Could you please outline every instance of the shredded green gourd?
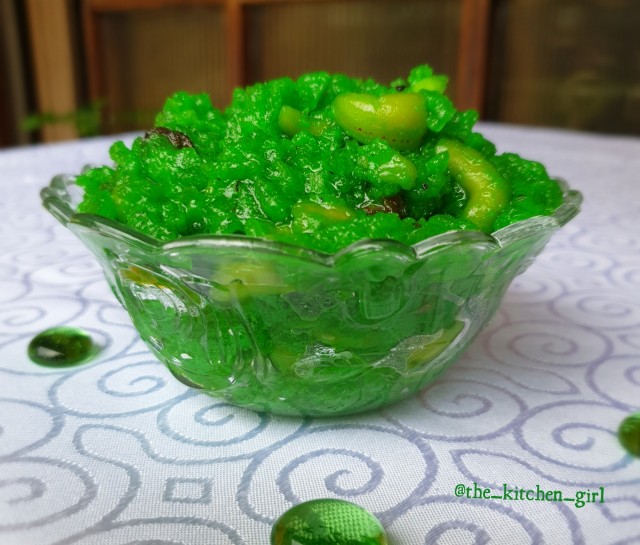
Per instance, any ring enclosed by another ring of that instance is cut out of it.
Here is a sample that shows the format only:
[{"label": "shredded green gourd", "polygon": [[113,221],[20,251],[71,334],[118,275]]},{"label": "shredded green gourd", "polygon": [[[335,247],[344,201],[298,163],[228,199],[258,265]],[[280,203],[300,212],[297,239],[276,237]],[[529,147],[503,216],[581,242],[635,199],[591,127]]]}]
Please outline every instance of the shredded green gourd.
[{"label": "shredded green gourd", "polygon": [[208,95],[179,92],[169,98],[156,119],[156,128],[135,140],[130,150],[120,141],[110,148],[115,167],[101,167],[84,172],[76,182],[86,190],[78,211],[112,218],[163,242],[190,235],[215,234],[238,234],[276,240],[331,254],[361,239],[394,239],[410,245],[452,229],[476,229],[489,233],[514,222],[538,215],[550,215],[562,201],[562,190],[541,165],[510,153],[497,155],[494,145],[472,129],[478,117],[475,111],[458,112],[445,95],[446,77],[434,75],[427,65],[414,68],[406,80],[395,80],[390,86],[323,72],[306,74],[295,80],[283,78],[235,90],[231,104],[223,113],[212,106]]}]

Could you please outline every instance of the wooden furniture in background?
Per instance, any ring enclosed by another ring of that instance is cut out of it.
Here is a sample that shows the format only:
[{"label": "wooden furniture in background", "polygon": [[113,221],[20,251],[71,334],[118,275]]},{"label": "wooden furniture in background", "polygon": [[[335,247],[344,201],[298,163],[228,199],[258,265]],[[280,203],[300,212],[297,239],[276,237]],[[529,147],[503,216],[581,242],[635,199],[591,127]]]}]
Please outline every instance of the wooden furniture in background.
[{"label": "wooden furniture in background", "polygon": [[491,71],[487,87],[486,114],[488,118],[514,123],[564,127],[590,131],[640,134],[640,40],[637,35],[640,24],[640,3],[636,0],[494,0],[494,39],[491,49]]},{"label": "wooden furniture in background", "polygon": [[83,2],[83,13],[86,60],[86,72],[88,79],[90,100],[105,100],[103,120],[105,132],[117,132],[149,127],[166,98],[178,90],[209,93],[217,106],[222,106],[227,100],[229,74],[226,50],[224,7],[221,2],[208,0],[191,1],[145,0],[120,1],[91,0]]},{"label": "wooden furniture in background", "polygon": [[[90,100],[106,99],[105,118],[107,132],[147,127],[166,96],[179,89],[208,92],[216,106],[223,107],[229,102],[233,88],[285,75],[293,77],[312,70],[324,70],[389,81],[406,74],[411,67],[428,61],[439,71],[451,75],[450,93],[462,106],[482,108],[489,18],[482,15],[488,0],[240,0],[82,0],[86,68]],[[138,112],[139,119],[124,119],[127,112]]]},{"label": "wooden furniture in background", "polygon": [[411,68],[428,60],[437,70],[451,75],[450,91],[457,86],[455,69],[458,53],[458,30],[462,3],[458,1],[451,2],[416,0],[391,1],[387,0],[355,0],[347,2],[266,2],[247,4],[244,12],[246,44],[245,70],[246,84],[288,75],[295,77],[307,71],[322,70],[364,78],[372,77],[385,83],[406,75]]},{"label": "wooden furniture in background", "polygon": [[[9,106],[10,102],[9,97],[9,89],[4,85],[0,85],[0,147],[10,146],[12,139],[12,124],[10,118]],[[0,4],[1,15],[0,22],[2,26],[0,34],[0,81],[8,82],[9,74],[9,54],[8,50],[9,44],[5,42],[5,17],[4,6]]]},{"label": "wooden furniture in background", "polygon": [[457,85],[455,97],[455,104],[460,109],[476,109],[482,114],[484,109],[489,49],[490,25],[492,14],[492,0],[463,0],[461,15],[459,41],[459,50],[456,70],[457,78]]},{"label": "wooden furniture in background", "polygon": [[21,121],[28,115],[30,95],[26,72],[26,53],[24,49],[24,39],[22,26],[16,5],[11,2],[0,0],[0,83],[0,137],[0,147],[26,144],[31,141],[31,136],[20,129]]},{"label": "wooden furniture in background", "polygon": [[[30,41],[34,70],[37,107],[39,111],[61,115],[75,111],[78,107],[79,101],[76,84],[77,80],[78,64],[74,49],[71,4],[70,0],[25,0],[28,17]],[[47,141],[77,138],[77,131],[72,123],[66,124],[52,124],[42,128],[42,140]]]},{"label": "wooden furniture in background", "polygon": [[0,0],[0,147],[15,146],[31,143],[36,136],[22,130],[22,123],[32,110],[34,106],[33,92],[29,79],[28,60],[25,15],[21,5],[7,0]]},{"label": "wooden furniture in background", "polygon": [[[295,77],[306,71],[323,70],[388,81],[405,74],[410,67],[426,62],[451,78],[448,94],[460,109],[476,108],[486,120],[597,131],[640,134],[640,41],[636,36],[640,21],[640,5],[637,0],[23,0],[4,0],[27,13],[37,108],[42,112],[69,113],[97,99],[105,100],[102,132],[117,132],[148,127],[167,96],[179,89],[210,94],[215,105],[222,108],[230,101],[233,88],[280,76]],[[54,125],[43,130],[43,140],[74,137],[75,128]]]}]

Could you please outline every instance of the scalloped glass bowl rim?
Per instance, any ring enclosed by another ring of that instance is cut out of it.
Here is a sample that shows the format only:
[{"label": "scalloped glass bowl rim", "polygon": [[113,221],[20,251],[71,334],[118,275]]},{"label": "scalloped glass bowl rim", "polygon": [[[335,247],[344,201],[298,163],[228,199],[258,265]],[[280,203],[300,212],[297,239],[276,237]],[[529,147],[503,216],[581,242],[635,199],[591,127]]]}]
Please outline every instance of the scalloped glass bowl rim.
[{"label": "scalloped glass bowl rim", "polygon": [[484,244],[502,248],[537,232],[561,228],[579,212],[582,196],[580,192],[570,189],[564,180],[557,179],[563,191],[563,203],[549,216],[536,216],[516,222],[490,234],[472,230],[456,230],[433,236],[411,245],[389,239],[366,239],[358,241],[333,254],[329,254],[285,243],[242,235],[193,235],[166,242],[150,237],[114,220],[95,215],[75,212],[72,206],[68,187],[78,176],[69,174],[59,174],[53,178],[49,186],[42,189],[40,193],[43,205],[49,212],[66,226],[77,225],[132,245],[142,248],[147,252],[157,255],[164,254],[173,255],[181,250],[217,250],[230,248],[272,253],[301,258],[331,266],[354,254],[369,253],[373,250],[386,250],[405,255],[410,259],[418,259],[444,246],[473,243]]}]

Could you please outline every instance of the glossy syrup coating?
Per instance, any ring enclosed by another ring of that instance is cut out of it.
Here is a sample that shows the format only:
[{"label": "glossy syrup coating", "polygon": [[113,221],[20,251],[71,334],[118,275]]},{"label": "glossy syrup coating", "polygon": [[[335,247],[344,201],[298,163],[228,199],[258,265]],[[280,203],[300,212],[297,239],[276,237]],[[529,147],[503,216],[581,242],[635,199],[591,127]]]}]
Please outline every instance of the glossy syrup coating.
[{"label": "glossy syrup coating", "polygon": [[28,346],[27,352],[30,359],[37,364],[50,367],[63,367],[72,366],[90,359],[97,351],[97,347],[88,333],[82,329],[69,327],[56,327],[44,331],[35,336]]},{"label": "glossy syrup coating", "polygon": [[620,425],[618,431],[618,438],[623,447],[633,456],[640,457],[640,412],[632,414],[624,419]]},{"label": "glossy syrup coating", "polygon": [[110,218],[163,242],[191,235],[241,235],[281,242],[332,254],[358,241],[372,239],[392,239],[410,246],[447,231],[474,230],[489,233],[522,219],[552,214],[562,201],[562,191],[541,165],[512,154],[498,154],[494,145],[473,129],[479,115],[473,110],[458,112],[445,93],[447,80],[424,65],[413,69],[407,77],[387,84],[323,72],[308,73],[296,79],[281,78],[235,90],[231,103],[223,112],[213,107],[208,95],[180,92],[170,97],[156,119],[156,125],[128,148],[120,141],[111,147],[112,167],[93,168],[79,176],[76,183],[86,190],[78,211]]},{"label": "glossy syrup coating", "polygon": [[[168,99],[153,128],[128,147],[121,141],[111,147],[112,167],[91,168],[76,178],[56,178],[46,193],[45,205],[101,257],[110,285],[128,311],[141,338],[182,382],[233,404],[264,412],[293,415],[332,416],[371,410],[405,398],[427,385],[452,364],[495,312],[510,281],[530,263],[554,232],[578,212],[580,197],[549,177],[543,166],[513,154],[498,154],[494,145],[472,129],[478,117],[475,111],[458,112],[444,93],[447,80],[423,66],[389,85],[319,71],[296,79],[282,78],[236,90],[226,111],[215,110],[208,96],[178,93]],[[84,201],[72,209],[71,181],[84,190]],[[490,233],[516,222],[492,239],[477,231]]]},{"label": "glossy syrup coating", "polygon": [[360,506],[343,500],[331,499],[319,499],[302,503],[288,510],[276,521],[271,534],[271,545],[388,545],[386,534],[380,522],[371,514]]}]

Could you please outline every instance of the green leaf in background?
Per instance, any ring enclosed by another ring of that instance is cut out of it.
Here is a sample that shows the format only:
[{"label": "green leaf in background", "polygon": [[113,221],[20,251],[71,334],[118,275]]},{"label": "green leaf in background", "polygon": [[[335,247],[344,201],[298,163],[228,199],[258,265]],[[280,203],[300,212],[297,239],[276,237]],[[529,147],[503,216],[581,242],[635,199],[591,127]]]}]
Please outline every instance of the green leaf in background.
[{"label": "green leaf in background", "polygon": [[44,127],[49,125],[73,123],[80,137],[84,137],[95,136],[101,134],[101,111],[105,105],[105,100],[99,99],[72,112],[59,114],[50,112],[45,112],[28,116],[22,121],[21,127],[24,132],[31,132],[39,130]]}]

